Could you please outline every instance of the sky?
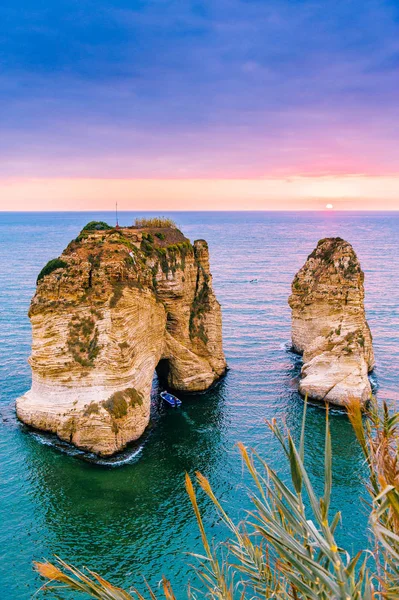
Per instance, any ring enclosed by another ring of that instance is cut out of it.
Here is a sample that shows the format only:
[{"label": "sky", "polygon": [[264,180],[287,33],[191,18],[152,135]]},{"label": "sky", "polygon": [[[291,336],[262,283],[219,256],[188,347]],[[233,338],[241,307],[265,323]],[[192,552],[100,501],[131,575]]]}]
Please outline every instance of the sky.
[{"label": "sky", "polygon": [[78,0],[2,0],[0,7],[0,210],[74,210],[111,209],[117,199],[122,209],[143,210],[323,209],[328,202],[336,209],[399,209],[399,2],[379,0]]}]

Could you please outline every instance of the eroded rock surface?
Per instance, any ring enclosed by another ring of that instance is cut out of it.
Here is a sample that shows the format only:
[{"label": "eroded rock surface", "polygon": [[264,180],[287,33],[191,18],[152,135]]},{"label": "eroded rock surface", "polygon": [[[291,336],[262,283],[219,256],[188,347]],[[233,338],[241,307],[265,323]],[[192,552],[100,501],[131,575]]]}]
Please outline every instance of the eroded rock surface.
[{"label": "eroded rock surface", "polygon": [[370,397],[371,389],[368,374],[374,366],[374,359],[371,333],[365,317],[364,302],[364,276],[357,257],[351,245],[340,238],[327,238],[320,241],[294,279],[289,304],[292,310],[292,338],[293,348],[298,352],[303,354],[303,364],[299,389],[302,394],[318,400],[328,401],[333,404],[344,405],[350,398],[358,398],[364,405]]},{"label": "eroded rock surface", "polygon": [[206,390],[227,368],[222,347],[222,323],[220,306],[213,292],[207,243],[200,239],[192,245],[177,228],[109,228],[104,224],[93,224],[72,241],[60,257],[48,263],[39,276],[37,288],[30,307],[33,340],[30,361],[32,369],[32,389],[17,400],[17,415],[24,422],[33,427],[51,432],[83,449],[105,456],[114,453],[141,436],[149,422],[151,385],[157,364],[166,365],[169,386],[178,390],[193,391]]}]

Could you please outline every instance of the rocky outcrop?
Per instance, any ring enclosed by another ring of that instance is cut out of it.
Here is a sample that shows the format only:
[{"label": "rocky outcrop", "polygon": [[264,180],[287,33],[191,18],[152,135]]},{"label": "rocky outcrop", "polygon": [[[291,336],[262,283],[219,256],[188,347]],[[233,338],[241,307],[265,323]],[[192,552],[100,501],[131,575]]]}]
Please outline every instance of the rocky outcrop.
[{"label": "rocky outcrop", "polygon": [[303,354],[303,364],[299,389],[301,393],[315,399],[329,402],[333,404],[344,405],[351,398],[359,399],[364,405],[370,397],[371,391],[368,373],[374,367],[374,359],[371,333],[365,317],[364,302],[364,275],[352,246],[341,238],[327,238],[320,241],[294,279],[289,304],[292,310],[292,342],[294,350]]},{"label": "rocky outcrop", "polygon": [[104,456],[113,454],[141,436],[150,420],[150,393],[155,369],[161,365],[171,388],[187,391],[205,390],[225,372],[226,364],[222,348],[222,323],[220,306],[213,292],[207,243],[200,239],[192,245],[179,230],[173,227],[141,228],[111,228],[104,223],[90,223],[66,249],[60,257],[49,262],[39,275],[37,289],[31,303],[29,314],[31,321],[33,338],[30,362],[32,369],[32,388],[17,400],[17,415],[25,423],[36,428],[51,432],[81,448]]}]

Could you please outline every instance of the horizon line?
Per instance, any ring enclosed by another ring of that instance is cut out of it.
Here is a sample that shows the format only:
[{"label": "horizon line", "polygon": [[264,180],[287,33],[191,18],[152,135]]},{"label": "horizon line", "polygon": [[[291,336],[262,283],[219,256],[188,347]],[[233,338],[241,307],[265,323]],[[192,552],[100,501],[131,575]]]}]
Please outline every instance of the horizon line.
[{"label": "horizon line", "polygon": [[[330,209],[323,208],[317,209],[265,209],[218,209],[196,210],[191,209],[185,210],[151,210],[129,209],[118,209],[119,214],[124,212],[141,213],[152,213],[161,214],[162,212],[169,213],[255,213],[274,212],[272,213],[291,212],[316,212],[332,214],[346,212],[359,212],[364,213],[369,212],[378,213],[385,212],[394,213],[399,212],[399,207],[395,209],[379,209],[375,208],[361,209],[356,208]],[[64,210],[60,209],[50,210],[18,210],[0,209],[0,214],[26,214],[79,213],[90,213],[97,212],[115,214],[115,209],[111,210],[97,209],[93,208],[88,210]]]}]

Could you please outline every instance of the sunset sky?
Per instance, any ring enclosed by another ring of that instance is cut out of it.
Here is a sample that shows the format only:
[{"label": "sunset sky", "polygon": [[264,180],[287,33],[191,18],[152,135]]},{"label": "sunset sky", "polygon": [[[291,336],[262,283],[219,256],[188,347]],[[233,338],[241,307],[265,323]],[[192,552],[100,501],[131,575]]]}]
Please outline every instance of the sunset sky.
[{"label": "sunset sky", "polygon": [[0,15],[0,210],[68,210],[111,209],[116,199],[122,209],[140,210],[263,209],[323,209],[328,202],[338,209],[399,209],[399,2],[378,0],[191,0],[1,0]]}]

